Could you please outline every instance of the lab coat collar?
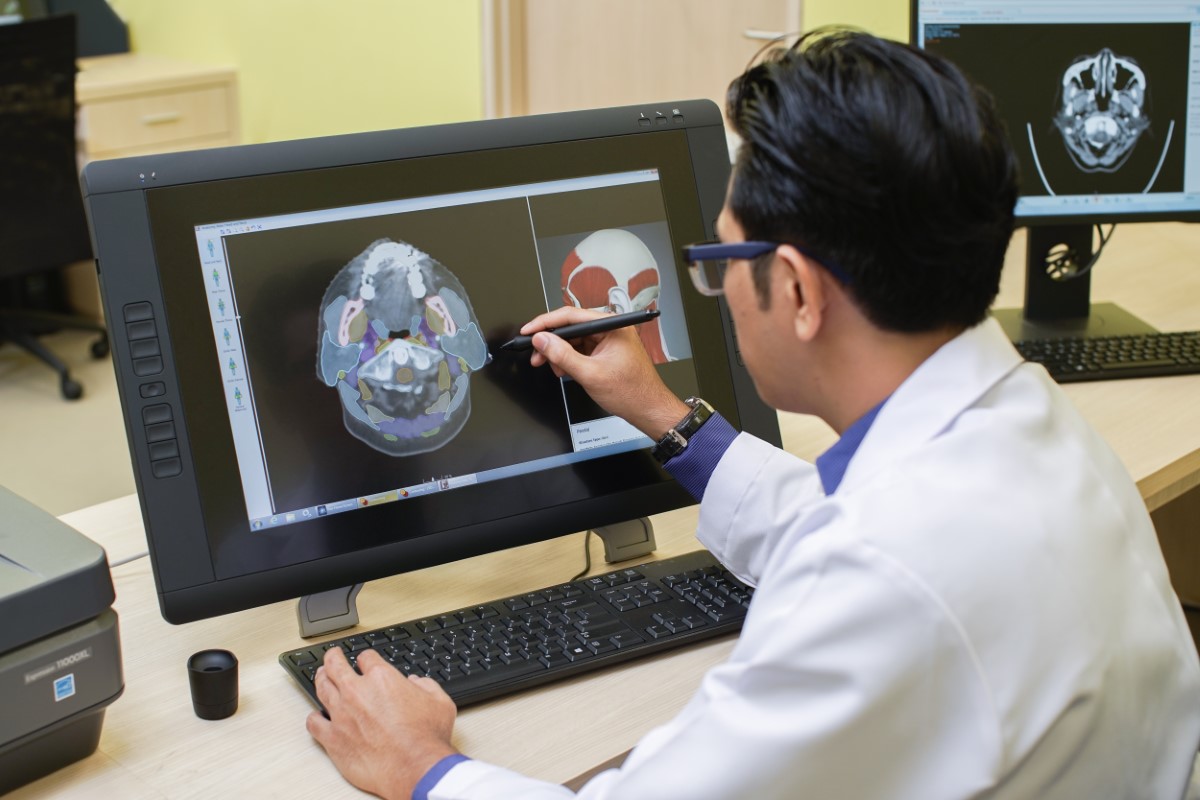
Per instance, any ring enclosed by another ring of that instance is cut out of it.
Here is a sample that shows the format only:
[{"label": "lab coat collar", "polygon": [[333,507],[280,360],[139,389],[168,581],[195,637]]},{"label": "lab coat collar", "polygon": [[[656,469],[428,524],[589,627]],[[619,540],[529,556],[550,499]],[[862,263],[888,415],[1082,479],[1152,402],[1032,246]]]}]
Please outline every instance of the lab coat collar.
[{"label": "lab coat collar", "polygon": [[839,492],[850,491],[878,470],[924,444],[952,424],[957,417],[997,383],[1023,362],[996,320],[990,317],[982,323],[967,330],[941,347],[914,371],[897,389],[883,406],[846,470]]}]

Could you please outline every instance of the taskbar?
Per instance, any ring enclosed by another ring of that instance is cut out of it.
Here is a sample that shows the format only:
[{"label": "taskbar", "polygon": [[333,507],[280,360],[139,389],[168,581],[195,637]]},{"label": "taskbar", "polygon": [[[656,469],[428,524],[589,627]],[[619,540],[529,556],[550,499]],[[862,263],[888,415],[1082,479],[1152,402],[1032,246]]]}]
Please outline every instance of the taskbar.
[{"label": "taskbar", "polygon": [[266,515],[249,518],[252,531],[264,531],[332,515],[429,495],[479,483],[523,475],[628,451],[647,449],[654,444],[650,439],[635,430],[625,439],[618,441],[614,435],[607,443],[570,453],[465,475],[434,478],[412,486]]},{"label": "taskbar", "polygon": [[331,502],[250,519],[251,530],[260,531],[303,522],[318,518],[431,494],[477,483],[479,477],[473,474],[469,475],[434,479],[412,486],[389,490],[359,497]]}]

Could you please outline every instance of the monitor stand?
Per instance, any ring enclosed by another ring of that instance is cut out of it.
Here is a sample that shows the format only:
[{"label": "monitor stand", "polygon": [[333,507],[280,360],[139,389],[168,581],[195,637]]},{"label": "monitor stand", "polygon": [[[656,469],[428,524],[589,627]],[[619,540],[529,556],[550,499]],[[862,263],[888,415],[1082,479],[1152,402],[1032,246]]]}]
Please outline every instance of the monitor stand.
[{"label": "monitor stand", "polygon": [[356,626],[360,620],[355,601],[364,584],[359,583],[351,586],[303,596],[299,598],[296,609],[299,630],[301,638],[311,638]]},{"label": "monitor stand", "polygon": [[[300,637],[307,639],[354,627],[360,621],[355,599],[364,585],[360,583],[352,586],[303,596],[299,598],[296,609]],[[591,531],[604,541],[606,563],[613,563],[647,555],[657,547],[652,523],[649,518],[644,517],[595,528]]]},{"label": "monitor stand", "polygon": [[1158,332],[1152,326],[1112,303],[1090,304],[1090,271],[1073,278],[1053,274],[1047,264],[1066,253],[1065,273],[1087,269],[1093,257],[1092,224],[1029,227],[1027,241],[1025,299],[1023,309],[993,309],[992,313],[1013,342],[1032,339],[1134,335]]}]

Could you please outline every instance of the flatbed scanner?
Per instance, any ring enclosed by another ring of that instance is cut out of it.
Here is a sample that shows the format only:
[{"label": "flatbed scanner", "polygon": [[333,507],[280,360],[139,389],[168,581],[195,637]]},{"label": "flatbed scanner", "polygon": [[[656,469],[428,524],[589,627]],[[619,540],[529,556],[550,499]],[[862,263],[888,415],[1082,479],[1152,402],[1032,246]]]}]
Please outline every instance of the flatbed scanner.
[{"label": "flatbed scanner", "polygon": [[115,596],[106,555],[101,547],[41,509],[0,486],[0,795],[93,753],[98,746],[105,710],[124,689],[116,612],[111,607]]}]

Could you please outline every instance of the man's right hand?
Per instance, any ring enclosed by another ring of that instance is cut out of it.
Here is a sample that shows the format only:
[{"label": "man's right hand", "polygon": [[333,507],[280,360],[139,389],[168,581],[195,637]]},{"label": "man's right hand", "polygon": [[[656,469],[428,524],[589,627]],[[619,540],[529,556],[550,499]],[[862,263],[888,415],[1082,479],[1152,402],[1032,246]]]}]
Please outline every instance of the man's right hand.
[{"label": "man's right hand", "polygon": [[565,306],[537,317],[524,325],[520,332],[525,335],[533,334],[532,366],[550,365],[556,375],[570,377],[579,383],[597,403],[610,413],[622,417],[656,441],[688,413],[689,409],[661,380],[634,327],[624,328],[568,342],[547,330],[602,317],[601,312]]}]

